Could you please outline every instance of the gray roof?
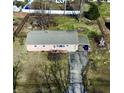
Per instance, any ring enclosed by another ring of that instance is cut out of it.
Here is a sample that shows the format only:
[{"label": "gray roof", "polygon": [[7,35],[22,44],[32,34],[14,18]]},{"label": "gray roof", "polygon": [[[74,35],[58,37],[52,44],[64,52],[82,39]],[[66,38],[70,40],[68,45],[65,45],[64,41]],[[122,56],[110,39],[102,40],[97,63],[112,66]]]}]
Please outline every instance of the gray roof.
[{"label": "gray roof", "polygon": [[90,45],[89,41],[87,37],[88,36],[82,35],[84,36],[78,36],[79,44],[88,45]]},{"label": "gray roof", "polygon": [[27,35],[26,44],[34,44],[32,45],[37,44],[37,45],[40,44],[78,44],[78,36],[77,31],[30,31]]}]

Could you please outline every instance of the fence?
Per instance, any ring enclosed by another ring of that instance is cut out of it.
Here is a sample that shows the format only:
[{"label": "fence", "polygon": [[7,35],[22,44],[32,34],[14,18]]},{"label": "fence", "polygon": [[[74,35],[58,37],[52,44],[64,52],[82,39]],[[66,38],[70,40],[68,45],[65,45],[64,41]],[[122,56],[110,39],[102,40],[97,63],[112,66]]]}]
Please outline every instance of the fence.
[{"label": "fence", "polygon": [[18,26],[15,30],[14,32],[14,36],[17,36],[23,27],[25,23],[28,19],[29,18],[29,14],[27,14]]}]

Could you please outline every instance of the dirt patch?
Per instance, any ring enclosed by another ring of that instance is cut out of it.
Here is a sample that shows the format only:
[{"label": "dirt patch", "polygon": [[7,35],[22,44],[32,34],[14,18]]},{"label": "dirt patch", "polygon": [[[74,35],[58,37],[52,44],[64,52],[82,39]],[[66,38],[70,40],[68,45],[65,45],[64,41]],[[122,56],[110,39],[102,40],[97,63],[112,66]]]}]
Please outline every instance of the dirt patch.
[{"label": "dirt patch", "polygon": [[27,14],[28,13],[18,12],[13,12],[13,16],[19,17],[20,18],[24,18]]}]

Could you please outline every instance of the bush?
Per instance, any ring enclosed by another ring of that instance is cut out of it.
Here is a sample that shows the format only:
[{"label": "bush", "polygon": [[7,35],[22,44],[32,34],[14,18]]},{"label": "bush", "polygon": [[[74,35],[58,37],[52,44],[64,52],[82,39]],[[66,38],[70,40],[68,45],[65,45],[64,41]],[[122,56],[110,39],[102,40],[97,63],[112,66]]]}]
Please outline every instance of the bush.
[{"label": "bush", "polygon": [[97,33],[93,31],[92,31],[88,33],[88,37],[91,38],[93,38],[97,36]]},{"label": "bush", "polygon": [[84,16],[89,19],[92,20],[96,20],[100,15],[98,8],[98,6],[92,3],[90,3],[91,6],[88,12],[84,12]]}]

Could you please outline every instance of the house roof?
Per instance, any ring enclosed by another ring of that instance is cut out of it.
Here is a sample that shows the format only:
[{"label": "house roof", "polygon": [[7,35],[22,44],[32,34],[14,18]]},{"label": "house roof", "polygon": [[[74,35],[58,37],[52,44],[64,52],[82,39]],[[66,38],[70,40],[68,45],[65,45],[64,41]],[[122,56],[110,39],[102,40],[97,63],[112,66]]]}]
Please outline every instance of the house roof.
[{"label": "house roof", "polygon": [[33,45],[38,44],[36,45],[40,44],[38,45],[43,44],[78,44],[78,36],[77,31],[30,31],[27,35],[26,44],[32,45],[33,43]]},{"label": "house roof", "polygon": [[88,45],[90,45],[89,41],[87,37],[88,36],[82,35],[84,36],[78,36],[79,44]]}]

